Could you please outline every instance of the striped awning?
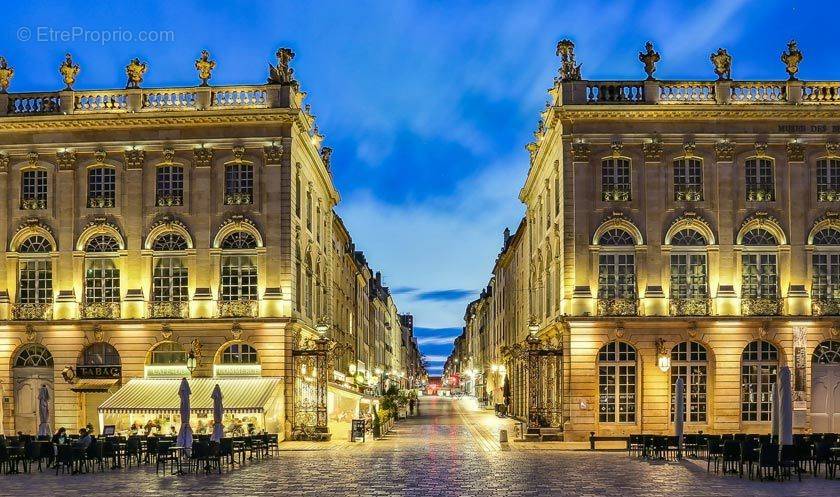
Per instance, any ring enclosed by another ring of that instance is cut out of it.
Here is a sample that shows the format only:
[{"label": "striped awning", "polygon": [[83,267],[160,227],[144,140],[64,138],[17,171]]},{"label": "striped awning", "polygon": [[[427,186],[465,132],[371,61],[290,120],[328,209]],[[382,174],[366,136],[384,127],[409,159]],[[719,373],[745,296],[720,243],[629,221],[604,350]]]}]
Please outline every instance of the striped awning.
[{"label": "striped awning", "polygon": [[106,392],[116,385],[120,380],[117,378],[109,378],[105,379],[82,379],[71,385],[71,390],[77,392]]},{"label": "striped awning", "polygon": [[[213,402],[211,396],[213,388],[218,384],[222,393],[224,411],[232,413],[249,413],[264,412],[268,405],[282,395],[282,379],[274,377],[255,378],[197,378],[188,380],[191,392],[190,398],[191,412],[212,412]],[[107,400],[99,406],[99,413],[178,413],[180,409],[180,398],[178,394],[181,379],[132,379]]]}]

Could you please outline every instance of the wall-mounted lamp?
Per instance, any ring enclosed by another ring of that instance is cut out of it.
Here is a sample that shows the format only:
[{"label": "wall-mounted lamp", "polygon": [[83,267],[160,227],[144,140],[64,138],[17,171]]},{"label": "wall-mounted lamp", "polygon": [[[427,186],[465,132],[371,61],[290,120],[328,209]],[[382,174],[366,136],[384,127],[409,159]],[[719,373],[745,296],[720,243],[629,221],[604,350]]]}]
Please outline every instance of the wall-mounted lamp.
[{"label": "wall-mounted lamp", "polygon": [[656,340],[657,352],[657,364],[660,370],[664,372],[668,372],[671,367],[671,359],[667,349],[665,345],[665,340],[661,338]]}]

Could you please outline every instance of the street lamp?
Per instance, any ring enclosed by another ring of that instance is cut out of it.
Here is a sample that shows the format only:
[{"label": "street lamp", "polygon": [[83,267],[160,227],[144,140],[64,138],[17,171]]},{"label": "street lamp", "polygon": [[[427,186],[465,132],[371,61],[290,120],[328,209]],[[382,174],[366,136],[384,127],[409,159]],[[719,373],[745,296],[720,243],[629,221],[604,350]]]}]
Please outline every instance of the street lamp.
[{"label": "street lamp", "polygon": [[671,359],[666,347],[664,339],[660,338],[656,340],[657,352],[657,364],[659,368],[662,372],[668,372],[671,367]]},{"label": "street lamp", "polygon": [[194,351],[190,351],[188,357],[187,356],[186,366],[191,376],[196,367],[197,367],[197,360]]},{"label": "street lamp", "polygon": [[325,338],[326,334],[329,329],[329,325],[327,324],[325,319],[321,319],[318,323],[315,328],[318,333],[320,338]]},{"label": "street lamp", "polygon": [[534,321],[532,321],[529,325],[528,327],[529,333],[531,337],[536,337],[538,333],[540,328],[538,324]]}]

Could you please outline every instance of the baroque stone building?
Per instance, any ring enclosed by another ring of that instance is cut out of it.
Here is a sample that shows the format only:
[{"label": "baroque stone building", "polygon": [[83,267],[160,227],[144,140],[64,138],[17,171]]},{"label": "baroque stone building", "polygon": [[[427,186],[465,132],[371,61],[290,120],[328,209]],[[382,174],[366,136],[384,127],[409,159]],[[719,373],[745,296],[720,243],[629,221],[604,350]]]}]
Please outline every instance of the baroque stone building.
[{"label": "baroque stone building", "polygon": [[502,394],[493,397],[531,425],[561,427],[566,440],[582,440],[591,432],[602,435],[673,431],[673,386],[680,377],[685,381],[687,430],[721,433],[770,431],[772,389],[779,366],[788,364],[793,372],[796,430],[822,432],[840,429],[840,304],[840,115],[838,83],[800,81],[796,76],[802,55],[793,41],[782,55],[789,78],[781,81],[741,81],[731,79],[732,57],[722,49],[711,55],[716,81],[660,81],[653,76],[659,56],[650,44],[639,56],[649,78],[637,81],[590,81],[582,79],[571,41],[557,44],[562,65],[530,145],[531,166],[520,196],[527,213],[515,235],[506,239],[484,299],[494,314],[483,317],[468,313],[466,332],[477,328],[469,323],[492,316],[493,341],[473,357],[485,357],[483,375],[503,366]]},{"label": "baroque stone building", "polygon": [[[161,399],[165,383],[146,380],[192,377],[195,404],[207,403],[195,396],[208,384],[220,383],[232,417],[285,435],[325,427],[328,420],[356,418],[379,388],[378,370],[407,386],[416,379],[401,376],[403,371],[421,372],[417,365],[391,361],[367,351],[401,342],[400,330],[384,326],[398,319],[392,302],[392,317],[373,309],[371,287],[378,285],[334,209],[340,198],[331,178],[329,154],[290,63],[295,54],[281,48],[266,85],[208,86],[215,64],[205,51],[195,65],[203,84],[189,88],[140,88],[147,65],[135,59],[126,67],[127,89],[86,91],[72,90],[78,70],[69,55],[59,69],[67,88],[53,93],[6,93],[14,71],[0,59],[0,226],[5,262],[0,265],[0,373],[3,431],[36,431],[38,392],[45,385],[50,396],[51,427],[114,424],[121,430],[128,422],[154,420],[174,424],[177,410]],[[206,409],[195,412],[199,425],[209,422]],[[321,356],[313,345],[324,338]],[[323,356],[327,363],[311,363],[311,359]],[[342,437],[346,427],[333,427]],[[380,333],[365,335],[372,326]]]}]

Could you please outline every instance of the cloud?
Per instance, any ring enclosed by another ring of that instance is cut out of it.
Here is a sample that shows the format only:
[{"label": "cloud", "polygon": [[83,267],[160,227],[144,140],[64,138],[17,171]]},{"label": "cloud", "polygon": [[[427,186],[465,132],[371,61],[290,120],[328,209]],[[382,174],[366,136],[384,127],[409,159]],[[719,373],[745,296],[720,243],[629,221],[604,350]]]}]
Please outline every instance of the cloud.
[{"label": "cloud", "polygon": [[409,287],[402,286],[398,287],[392,287],[390,290],[392,294],[409,294],[414,293],[419,290],[418,289],[413,287]]},{"label": "cloud", "polygon": [[446,290],[437,290],[421,292],[416,295],[416,300],[439,301],[462,300],[467,297],[472,295],[477,292],[472,290],[456,289],[450,289]]},{"label": "cloud", "polygon": [[448,357],[447,355],[441,355],[434,354],[430,355],[424,355],[424,357],[428,363],[445,363]]},{"label": "cloud", "polygon": [[452,336],[437,336],[417,338],[418,346],[437,345],[444,345],[453,344],[458,335]]}]

